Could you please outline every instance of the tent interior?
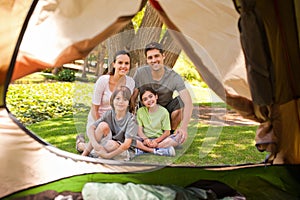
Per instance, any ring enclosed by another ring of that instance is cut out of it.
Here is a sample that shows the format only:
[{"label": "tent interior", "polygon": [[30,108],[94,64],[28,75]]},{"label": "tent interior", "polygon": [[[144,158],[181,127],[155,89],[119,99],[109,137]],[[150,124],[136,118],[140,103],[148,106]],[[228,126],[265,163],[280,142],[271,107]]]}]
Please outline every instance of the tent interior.
[{"label": "tent interior", "polygon": [[[32,1],[1,1],[0,53],[0,135],[1,153],[0,177],[2,181],[0,188],[0,199],[40,199],[47,192],[52,196],[72,193],[74,199],[81,197],[81,192],[88,183],[98,183],[105,193],[112,195],[117,187],[124,189],[124,195],[131,195],[137,198],[163,195],[163,199],[200,199],[209,199],[210,195],[209,190],[199,190],[195,189],[213,189],[216,195],[210,199],[218,199],[238,194],[248,199],[299,199],[300,178],[299,173],[300,153],[300,84],[296,84],[300,77],[300,2],[296,0],[277,1],[265,0],[197,0],[193,1],[167,0],[148,0],[170,32],[172,37],[196,67],[203,80],[219,98],[243,117],[257,123],[256,135],[252,142],[254,147],[266,153],[270,159],[264,162],[234,164],[230,163],[208,166],[173,165],[174,160],[166,159],[155,162],[122,161],[85,157],[59,149],[25,127],[7,108],[6,96],[10,84],[22,77],[49,68],[53,68],[84,58],[100,43],[116,35],[143,8],[147,1],[117,0],[104,1],[100,0],[65,0],[59,1],[36,0]],[[212,127],[207,133],[219,137],[223,129]],[[133,49],[140,50],[144,48],[144,43],[137,40]],[[191,133],[190,138],[181,154],[191,145],[195,133]],[[134,187],[131,183],[149,187],[142,192]],[[146,36],[147,30],[140,37]]]}]

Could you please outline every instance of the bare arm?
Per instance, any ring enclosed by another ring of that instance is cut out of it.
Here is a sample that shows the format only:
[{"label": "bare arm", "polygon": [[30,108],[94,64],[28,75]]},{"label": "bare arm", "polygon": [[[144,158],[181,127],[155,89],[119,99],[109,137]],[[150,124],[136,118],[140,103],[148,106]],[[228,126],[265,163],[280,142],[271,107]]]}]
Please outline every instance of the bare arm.
[{"label": "bare arm", "polygon": [[185,89],[181,91],[180,90],[179,94],[184,104],[183,112],[183,116],[182,121],[180,125],[181,126],[177,128],[177,132],[181,133],[182,135],[182,139],[181,143],[183,143],[187,138],[187,131],[188,125],[190,121],[193,109],[193,106],[192,99],[188,90],[186,89]]},{"label": "bare arm", "polygon": [[139,90],[136,88],[135,88],[132,95],[131,94],[130,105],[130,111],[133,113],[135,113],[137,101],[138,93],[139,95]]},{"label": "bare arm", "polygon": [[138,126],[138,136],[143,139],[146,139],[148,137],[144,134],[143,130],[143,127],[142,126]]},{"label": "bare arm", "polygon": [[91,112],[92,116],[95,121],[99,119],[100,117],[98,110],[100,106],[98,105],[92,104],[91,108]]},{"label": "bare arm", "polygon": [[97,128],[94,124],[92,125],[88,128],[87,134],[89,139],[90,144],[91,142],[92,147],[93,148],[88,150],[90,151],[89,152],[93,149],[98,150],[100,147],[101,149],[101,144],[100,146],[95,137],[95,133]]},{"label": "bare arm", "polygon": [[152,143],[150,139],[145,135],[143,131],[143,127],[141,126],[139,126],[138,129],[138,136],[142,138],[143,140],[143,144],[150,147],[151,146],[152,148]]},{"label": "bare arm", "polygon": [[154,140],[156,143],[160,143],[162,141],[170,135],[170,130],[164,130],[163,134],[159,137]]}]

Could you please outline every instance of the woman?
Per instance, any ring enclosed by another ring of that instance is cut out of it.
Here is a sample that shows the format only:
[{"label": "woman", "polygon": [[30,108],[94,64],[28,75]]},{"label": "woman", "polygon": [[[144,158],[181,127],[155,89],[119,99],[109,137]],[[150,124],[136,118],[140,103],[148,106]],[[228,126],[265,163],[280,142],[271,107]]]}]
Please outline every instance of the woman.
[{"label": "woman", "polygon": [[[91,109],[89,113],[86,129],[87,131],[91,125],[103,115],[106,111],[111,110],[110,98],[114,90],[120,86],[125,86],[129,88],[132,95],[135,84],[133,79],[127,75],[130,69],[130,53],[124,50],[119,50],[115,55],[112,63],[113,67],[112,71],[108,74],[100,76],[98,80],[96,81],[93,94],[92,101]],[[85,143],[84,134],[79,134],[76,139],[76,148],[79,153],[82,153],[85,148]]]}]

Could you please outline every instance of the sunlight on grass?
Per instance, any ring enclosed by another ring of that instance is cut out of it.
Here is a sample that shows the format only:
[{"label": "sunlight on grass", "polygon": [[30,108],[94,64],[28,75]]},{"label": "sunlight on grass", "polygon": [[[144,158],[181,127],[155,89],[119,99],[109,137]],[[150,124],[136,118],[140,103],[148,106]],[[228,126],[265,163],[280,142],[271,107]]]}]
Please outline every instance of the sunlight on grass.
[{"label": "sunlight on grass", "polygon": [[[187,142],[185,147],[176,150],[177,154],[177,157],[164,157],[149,155],[145,155],[134,158],[133,162],[141,162],[165,164],[183,165],[200,166],[231,165],[247,163],[255,163],[262,162],[267,154],[265,153],[261,153],[257,151],[253,143],[253,139],[255,135],[256,126],[241,126],[223,127],[220,137],[217,139],[217,143],[213,145],[213,147],[204,158],[199,155],[203,155],[203,150],[202,145],[209,126],[200,124],[196,122],[192,122],[189,128],[189,133],[194,133],[194,136],[190,136],[190,140]],[[75,139],[78,132],[72,116],[68,116],[68,117],[49,120],[30,125],[29,128],[50,143],[59,148],[73,153],[77,153],[75,149]],[[214,138],[208,138],[208,140],[214,140]]]},{"label": "sunlight on grass", "polygon": [[[214,138],[218,140],[216,144],[214,144],[212,149],[204,158],[198,155],[203,153],[202,144],[208,128],[207,126],[202,126],[204,127],[198,129],[198,132],[191,146],[183,156],[179,158],[176,164],[208,166],[209,165],[230,165],[248,163],[258,163],[263,161],[267,153],[262,153],[258,152],[253,142],[255,136],[256,126],[241,126],[223,127],[222,132],[219,138]],[[206,140],[214,140],[213,138],[209,138]]]},{"label": "sunlight on grass", "polygon": [[63,150],[65,150],[73,153],[77,153],[75,147],[75,141],[77,133],[74,123],[72,115],[62,118],[58,118],[37,123],[27,126],[28,130],[29,129],[54,146]]},{"label": "sunlight on grass", "polygon": [[[144,155],[133,158],[133,162],[135,162],[182,165],[199,166],[232,165],[250,163],[258,163],[263,161],[267,153],[261,153],[256,149],[254,139],[257,126],[210,126],[201,123],[201,119],[193,118],[190,123],[188,130],[189,136],[187,142],[176,150],[176,157],[163,157],[151,155]],[[75,138],[78,133],[85,133],[85,128],[87,120],[88,111],[89,112],[94,83],[89,83],[76,82],[71,84],[74,89],[68,92],[74,92],[70,95],[73,100],[73,104],[75,112],[71,115],[46,120],[32,124],[27,127],[42,138],[56,147],[69,152],[76,153],[75,144]],[[206,100],[212,98],[207,96],[209,91],[207,89],[203,90],[197,87],[192,87],[197,89],[193,93],[193,101],[197,103],[195,106],[215,106],[223,108],[227,106],[224,103],[216,101],[216,104]],[[198,103],[205,100],[205,103]]]},{"label": "sunlight on grass", "polygon": [[74,81],[74,88],[73,99],[74,103],[79,104],[83,104],[89,106],[91,105],[93,92],[94,83],[88,83],[76,81],[75,83]]}]

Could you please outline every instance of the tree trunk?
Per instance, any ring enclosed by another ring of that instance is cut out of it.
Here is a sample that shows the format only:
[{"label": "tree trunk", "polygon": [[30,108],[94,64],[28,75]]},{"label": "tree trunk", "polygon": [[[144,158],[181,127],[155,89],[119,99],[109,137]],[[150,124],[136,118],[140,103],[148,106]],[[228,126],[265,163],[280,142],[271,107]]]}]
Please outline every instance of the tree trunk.
[{"label": "tree trunk", "polygon": [[52,74],[57,75],[60,70],[62,67],[55,67],[51,72]]},{"label": "tree trunk", "polygon": [[164,63],[165,65],[170,67],[173,68],[178,58],[181,51],[181,47],[179,47],[170,34],[169,30],[167,30],[164,35],[160,43],[161,43],[165,50],[165,58]]},{"label": "tree trunk", "polygon": [[136,34],[131,46],[131,49],[134,53],[133,64],[134,62],[135,66],[140,66],[146,64],[146,59],[144,53],[144,49],[146,45],[147,44],[154,41],[159,42],[163,23],[160,19],[158,14],[155,10],[150,4],[149,1],[146,5],[146,6],[143,18],[140,26]]},{"label": "tree trunk", "polygon": [[[144,53],[144,49],[146,45],[151,42],[160,42],[163,46],[165,50],[165,56],[166,54],[165,63],[168,66],[173,67],[181,51],[181,49],[174,41],[169,32],[163,29],[163,23],[160,18],[157,12],[151,5],[148,1],[145,6],[144,16],[137,31],[134,30],[134,27],[132,22],[128,24],[119,32],[112,36],[102,43],[103,46],[99,47],[98,53],[103,52],[108,56],[108,67],[111,72],[111,64],[113,60],[113,57],[118,50],[126,50],[130,51],[131,57],[131,69],[129,75],[133,76],[137,67],[141,66],[146,64],[146,59]],[[99,55],[98,56],[98,65],[104,62],[104,57]],[[101,73],[97,73],[98,75]],[[97,71],[100,72],[101,70]]]},{"label": "tree trunk", "polygon": [[104,67],[104,61],[106,54],[106,47],[104,43],[102,41],[102,43],[98,45],[97,50],[97,65],[95,71],[95,76],[98,77],[103,74],[105,70]]},{"label": "tree trunk", "polygon": [[89,63],[88,62],[89,55],[85,57],[84,61],[82,74],[82,78],[86,78],[87,77],[86,72],[86,68],[87,68]]}]

